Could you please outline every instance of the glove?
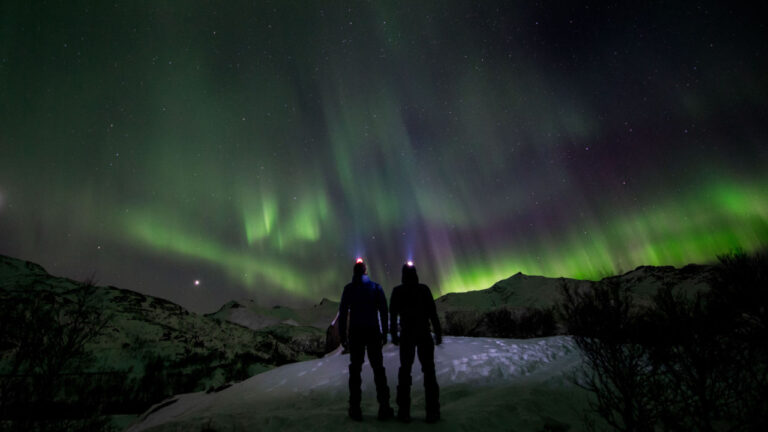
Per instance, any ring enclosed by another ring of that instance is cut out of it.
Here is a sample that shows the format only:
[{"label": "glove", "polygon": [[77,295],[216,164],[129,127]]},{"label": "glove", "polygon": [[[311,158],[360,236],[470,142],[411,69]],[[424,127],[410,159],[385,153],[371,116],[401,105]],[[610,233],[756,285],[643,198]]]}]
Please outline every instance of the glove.
[{"label": "glove", "polygon": [[392,335],[392,343],[397,346],[399,345],[400,341],[400,339],[398,335],[394,333]]},{"label": "glove", "polygon": [[381,342],[382,348],[387,342],[387,334],[385,333],[381,335]]},{"label": "glove", "polygon": [[435,337],[435,345],[441,345],[442,343],[442,335],[440,334],[436,334]]}]

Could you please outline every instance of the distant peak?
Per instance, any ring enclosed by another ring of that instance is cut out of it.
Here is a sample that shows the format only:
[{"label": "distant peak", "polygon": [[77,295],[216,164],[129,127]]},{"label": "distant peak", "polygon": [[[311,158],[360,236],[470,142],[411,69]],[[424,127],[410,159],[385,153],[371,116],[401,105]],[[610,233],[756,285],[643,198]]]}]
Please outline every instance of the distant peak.
[{"label": "distant peak", "polygon": [[527,275],[519,271],[513,275],[507,279],[527,279],[528,277]]}]

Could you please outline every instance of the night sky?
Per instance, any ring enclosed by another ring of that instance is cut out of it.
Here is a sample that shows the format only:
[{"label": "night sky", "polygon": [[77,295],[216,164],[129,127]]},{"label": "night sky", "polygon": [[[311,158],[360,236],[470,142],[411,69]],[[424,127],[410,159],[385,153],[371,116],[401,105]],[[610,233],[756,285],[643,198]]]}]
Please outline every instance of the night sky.
[{"label": "night sky", "polygon": [[622,4],[559,2],[382,1],[378,2],[12,1],[0,2],[0,253],[41,263],[50,273],[76,278],[95,276],[97,281],[164,297],[197,311],[211,312],[230,299],[251,298],[265,305],[315,303],[323,297],[338,299],[358,254],[367,260],[371,277],[389,290],[399,281],[402,262],[412,258],[435,294],[484,288],[517,272],[593,279],[643,266],[705,263],[734,248],[752,251],[768,243],[768,33],[763,15],[736,2],[626,2]]}]

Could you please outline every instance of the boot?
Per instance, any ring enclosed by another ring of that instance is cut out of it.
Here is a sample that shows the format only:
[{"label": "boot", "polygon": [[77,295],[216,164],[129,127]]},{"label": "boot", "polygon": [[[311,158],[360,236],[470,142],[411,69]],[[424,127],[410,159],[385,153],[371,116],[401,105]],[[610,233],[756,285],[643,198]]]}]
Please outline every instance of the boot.
[{"label": "boot", "polygon": [[410,411],[410,407],[408,406],[401,406],[398,408],[397,419],[400,421],[405,423],[409,423],[411,420]]},{"label": "boot", "polygon": [[440,420],[439,387],[436,378],[434,368],[430,367],[423,368],[424,374],[425,401],[426,407],[426,421],[429,423],[434,423]]},{"label": "boot", "polygon": [[411,418],[410,413],[410,405],[411,403],[410,396],[411,376],[408,374],[401,368],[399,375],[399,382],[397,389],[396,401],[398,406],[398,412],[397,419],[403,422],[410,422]]},{"label": "boot", "polygon": [[349,417],[353,420],[358,421],[362,421],[362,414],[361,409],[358,405],[357,407],[350,406],[348,412]]},{"label": "boot", "polygon": [[428,411],[426,415],[426,422],[429,423],[435,423],[439,421],[440,419],[440,415],[439,411]]},{"label": "boot", "polygon": [[386,405],[380,405],[379,407],[378,416],[378,420],[386,420],[390,419],[394,417],[394,411],[388,404]]}]

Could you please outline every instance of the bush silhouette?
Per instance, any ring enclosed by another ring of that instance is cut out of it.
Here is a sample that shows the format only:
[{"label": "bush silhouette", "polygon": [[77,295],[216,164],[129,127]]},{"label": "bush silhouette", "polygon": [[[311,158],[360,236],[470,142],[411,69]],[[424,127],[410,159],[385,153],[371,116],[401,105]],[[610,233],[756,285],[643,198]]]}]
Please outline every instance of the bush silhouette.
[{"label": "bush silhouette", "polygon": [[0,303],[0,346],[2,350],[2,370],[0,374],[0,417],[10,421],[2,423],[4,427],[13,430],[101,430],[107,427],[106,421],[101,415],[104,405],[102,386],[110,380],[109,376],[92,372],[93,357],[86,349],[86,345],[101,335],[109,323],[112,316],[104,312],[96,287],[89,281],[80,286],[61,294],[41,289],[31,296],[28,291],[37,289],[34,285],[18,287],[14,290],[4,290]]},{"label": "bush silhouette", "polygon": [[710,431],[717,430],[766,430],[768,414],[768,349],[765,342],[768,338],[768,280],[766,276],[768,260],[764,254],[749,255],[737,253],[721,257],[711,273],[710,290],[693,295],[668,285],[659,290],[648,308],[634,305],[631,293],[614,278],[588,291],[577,291],[564,284],[559,311],[585,359],[585,365],[576,379],[576,383],[591,391],[595,397],[591,408],[614,430],[630,431],[671,430]]}]

